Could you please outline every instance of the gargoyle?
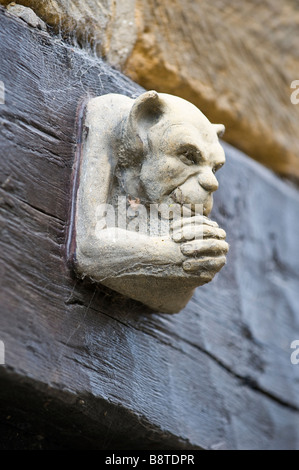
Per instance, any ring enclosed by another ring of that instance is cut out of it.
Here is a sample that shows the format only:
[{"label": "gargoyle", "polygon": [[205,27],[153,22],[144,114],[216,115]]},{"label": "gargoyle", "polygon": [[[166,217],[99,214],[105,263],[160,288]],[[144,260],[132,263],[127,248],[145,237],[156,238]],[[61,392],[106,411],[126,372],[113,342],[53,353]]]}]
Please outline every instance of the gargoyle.
[{"label": "gargoyle", "polygon": [[122,95],[110,94],[91,99],[87,104],[82,135],[82,145],[75,213],[75,268],[79,276],[89,278],[161,312],[172,313],[180,311],[190,299],[195,288],[212,280],[215,275],[225,264],[228,245],[225,240],[226,234],[216,223],[208,218],[213,204],[213,192],[219,187],[215,173],[225,162],[225,153],[217,138],[224,132],[224,126],[211,123],[193,104],[175,96],[149,91],[134,100]]}]

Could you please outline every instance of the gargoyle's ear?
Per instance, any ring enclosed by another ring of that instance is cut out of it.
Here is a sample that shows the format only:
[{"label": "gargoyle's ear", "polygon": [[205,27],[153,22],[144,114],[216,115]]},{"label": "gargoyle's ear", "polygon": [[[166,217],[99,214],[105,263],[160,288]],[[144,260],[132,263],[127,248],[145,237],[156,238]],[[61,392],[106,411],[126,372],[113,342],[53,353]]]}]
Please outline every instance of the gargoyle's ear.
[{"label": "gargoyle's ear", "polygon": [[129,119],[129,124],[131,128],[136,130],[143,126],[148,127],[152,125],[157,122],[163,113],[164,106],[163,102],[156,91],[148,91],[139,96],[135,101],[130,112]]},{"label": "gargoyle's ear", "polygon": [[214,127],[218,136],[218,137],[222,137],[224,135],[225,131],[225,126],[222,124],[213,124]]}]

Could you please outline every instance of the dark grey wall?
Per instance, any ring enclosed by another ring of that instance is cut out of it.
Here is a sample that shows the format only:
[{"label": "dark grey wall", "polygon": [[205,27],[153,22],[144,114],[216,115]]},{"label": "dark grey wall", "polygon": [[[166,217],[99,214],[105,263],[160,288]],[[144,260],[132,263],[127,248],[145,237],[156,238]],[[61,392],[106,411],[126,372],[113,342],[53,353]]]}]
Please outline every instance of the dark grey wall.
[{"label": "dark grey wall", "polygon": [[299,194],[269,172],[226,144],[227,163],[219,174],[220,188],[216,196],[213,217],[227,230],[230,249],[227,265],[211,284],[199,288],[187,308],[178,315],[153,314],[141,305],[103,288],[76,279],[65,262],[65,245],[76,139],[75,123],[77,110],[86,97],[112,92],[136,96],[143,90],[96,58],[6,15],[0,9],[0,78],[6,86],[6,104],[0,106],[0,251],[1,293],[0,339],[6,343],[6,366],[0,366],[0,427],[2,448],[174,448],[269,449],[298,448],[299,400],[298,392],[299,365],[292,365],[290,343],[299,337],[299,264]]}]

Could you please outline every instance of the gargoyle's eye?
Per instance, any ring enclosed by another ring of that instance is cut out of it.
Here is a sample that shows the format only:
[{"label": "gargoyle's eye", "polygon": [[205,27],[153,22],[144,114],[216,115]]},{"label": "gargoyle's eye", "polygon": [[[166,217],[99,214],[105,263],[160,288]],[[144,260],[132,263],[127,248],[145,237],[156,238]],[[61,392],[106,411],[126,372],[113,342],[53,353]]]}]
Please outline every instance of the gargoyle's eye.
[{"label": "gargoyle's eye", "polygon": [[184,149],[179,152],[179,156],[182,162],[187,165],[194,165],[198,164],[200,159],[201,155],[200,151],[196,149]]},{"label": "gargoyle's eye", "polygon": [[218,171],[223,165],[223,163],[221,163],[213,167],[212,171],[215,175],[216,171]]}]

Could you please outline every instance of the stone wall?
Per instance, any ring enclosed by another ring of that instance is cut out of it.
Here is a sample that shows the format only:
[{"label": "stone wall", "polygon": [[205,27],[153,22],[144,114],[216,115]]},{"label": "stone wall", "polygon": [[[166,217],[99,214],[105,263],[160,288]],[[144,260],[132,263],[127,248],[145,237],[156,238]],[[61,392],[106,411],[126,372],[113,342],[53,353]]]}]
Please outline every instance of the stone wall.
[{"label": "stone wall", "polygon": [[[225,140],[234,145],[278,173],[291,179],[299,180],[299,156],[297,140],[299,116],[299,105],[292,105],[290,101],[291,90],[290,85],[293,80],[298,79],[298,59],[299,11],[297,2],[290,0],[281,1],[277,0],[232,2],[228,0],[208,2],[201,0],[129,0],[125,2],[121,0],[19,0],[21,4],[29,6],[48,24],[66,34],[74,34],[81,43],[93,43],[97,53],[145,88],[175,94],[194,102],[213,122],[223,122],[227,128]],[[5,6],[10,1],[0,0]]]},{"label": "stone wall", "polygon": [[299,339],[298,307],[299,209],[299,193],[260,165],[226,144],[227,163],[219,172],[220,187],[216,194],[212,216],[226,231],[230,248],[227,264],[211,283],[197,289],[192,299],[183,311],[176,315],[153,313],[142,305],[92,283],[76,278],[66,262],[65,246],[69,219],[72,173],[77,140],[76,115],[85,99],[91,95],[119,93],[132,97],[144,92],[141,87],[99,59],[9,15],[0,6],[0,31],[1,79],[6,85],[5,103],[0,106],[0,267],[1,278],[0,301],[0,339],[5,345],[5,365],[0,365],[0,448],[75,449],[299,449],[299,366],[291,363],[291,341]]}]

